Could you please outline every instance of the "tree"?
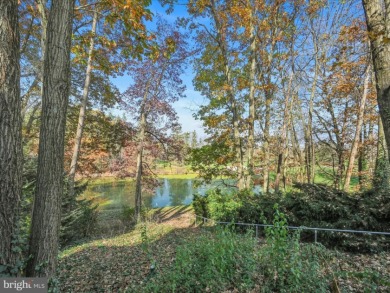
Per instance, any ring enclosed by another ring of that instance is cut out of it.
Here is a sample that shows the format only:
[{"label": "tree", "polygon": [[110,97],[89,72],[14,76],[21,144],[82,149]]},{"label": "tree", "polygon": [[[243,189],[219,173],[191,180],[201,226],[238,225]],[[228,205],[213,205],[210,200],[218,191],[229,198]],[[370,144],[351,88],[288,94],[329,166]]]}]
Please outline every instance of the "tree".
[{"label": "tree", "polygon": [[142,200],[142,178],[145,173],[144,151],[150,138],[158,141],[162,144],[167,154],[168,131],[175,133],[178,127],[177,116],[171,104],[184,96],[185,87],[180,77],[185,67],[188,56],[186,37],[178,29],[173,27],[161,19],[157,23],[156,37],[155,42],[158,47],[158,51],[152,52],[150,56],[146,56],[139,61],[135,60],[129,61],[128,67],[129,71],[132,75],[132,80],[131,84],[124,94],[123,99],[126,109],[136,114],[134,118],[138,121],[137,142],[137,152],[135,206],[135,218],[139,221],[141,212]]},{"label": "tree", "polygon": [[356,129],[354,137],[352,144],[349,161],[346,173],[346,176],[344,184],[344,191],[348,192],[353,169],[354,165],[355,158],[357,154],[360,141],[362,128],[364,117],[364,111],[367,97],[369,93],[369,83],[371,76],[371,70],[369,65],[366,70],[364,83],[364,87],[362,97],[360,102],[356,124]]},{"label": "tree", "polygon": [[64,155],[64,141],[66,117],[70,84],[70,56],[74,0],[64,0],[62,1],[52,1],[48,20],[44,62],[42,108],[38,160],[38,171],[33,211],[29,252],[31,256],[26,269],[27,276],[53,276],[56,270],[59,232],[61,216],[61,199],[63,191]]},{"label": "tree", "polygon": [[[195,61],[196,75],[194,81],[195,88],[208,98],[209,104],[201,106],[198,115],[199,119],[203,120],[206,127],[206,132],[212,135],[209,140],[214,139],[218,145],[224,144],[230,148],[230,152],[236,157],[232,174],[237,181],[237,188],[242,189],[246,188],[245,172],[245,140],[247,136],[247,123],[244,123],[245,104],[244,99],[246,89],[245,84],[243,56],[238,52],[237,33],[241,31],[240,27],[241,21],[237,22],[240,18],[242,12],[246,18],[248,14],[247,7],[242,8],[240,2],[232,1],[227,2],[218,0],[209,2],[201,1],[194,1],[190,3],[189,11],[193,17],[194,25],[197,29],[196,42],[203,47],[199,49],[200,55]],[[208,27],[203,22],[203,18],[208,18]],[[200,23],[196,23],[197,18],[201,19]],[[250,34],[246,32],[246,40]],[[247,44],[241,46],[246,49]]]},{"label": "tree", "polygon": [[[145,7],[150,4],[150,1],[136,2],[131,2],[131,5],[111,0],[101,0],[97,2],[87,5],[87,10],[84,14],[77,10],[78,27],[83,26],[85,21],[89,25],[88,16],[88,9],[93,11],[92,23],[89,34],[78,36],[79,41],[74,44],[73,49],[76,56],[73,61],[80,63],[85,63],[84,55],[86,55],[87,61],[84,84],[82,87],[82,96],[80,108],[79,119],[75,137],[72,158],[70,165],[69,178],[69,190],[71,197],[74,193],[75,177],[77,168],[77,164],[80,153],[85,117],[88,103],[91,79],[92,73],[92,69],[103,72],[107,75],[114,75],[123,65],[122,57],[140,56],[147,45],[145,41],[149,36],[143,23],[145,19],[151,20],[151,12]],[[97,27],[99,21],[98,17],[104,20],[103,26],[99,31]],[[89,45],[87,50],[83,49],[86,42]]]},{"label": "tree", "polygon": [[74,193],[75,183],[76,168],[80,150],[85,118],[85,114],[88,100],[89,89],[91,80],[92,62],[92,58],[94,49],[94,41],[98,19],[98,12],[96,6],[94,9],[92,25],[91,32],[90,43],[88,52],[87,69],[86,67],[85,80],[83,90],[82,100],[77,127],[72,158],[70,166],[69,177],[69,189],[70,197],[73,197]]},{"label": "tree", "polygon": [[390,20],[388,16],[390,15],[390,1],[386,0],[363,0],[363,5],[365,13],[370,42],[370,46],[376,83],[377,97],[379,111],[382,121],[388,152],[390,149]]},{"label": "tree", "polygon": [[14,0],[1,0],[0,3],[0,228],[0,275],[4,275],[8,274],[15,275],[19,272],[15,267],[17,259],[16,249],[17,227],[22,187],[22,148],[21,125],[22,121],[21,116],[20,89],[20,69],[18,9],[18,1]]},{"label": "tree", "polygon": [[190,147],[192,148],[196,148],[198,145],[197,132],[194,130],[191,134],[191,140]]}]

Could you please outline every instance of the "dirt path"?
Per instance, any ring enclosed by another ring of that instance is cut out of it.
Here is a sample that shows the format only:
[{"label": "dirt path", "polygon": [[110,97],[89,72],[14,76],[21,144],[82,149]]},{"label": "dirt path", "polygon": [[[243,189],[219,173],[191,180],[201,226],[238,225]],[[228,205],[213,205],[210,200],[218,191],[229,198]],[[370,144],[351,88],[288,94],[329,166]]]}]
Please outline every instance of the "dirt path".
[{"label": "dirt path", "polygon": [[180,229],[189,228],[194,226],[194,221],[195,217],[193,210],[190,206],[177,206],[173,207],[167,207],[155,210],[154,217],[158,223],[171,226],[174,228]]},{"label": "dirt path", "polygon": [[[167,207],[155,210],[152,216],[152,220],[135,227],[131,231],[111,236],[107,236],[100,239],[88,241],[84,243],[70,248],[62,252],[59,261],[58,278],[60,282],[60,292],[140,292],[149,278],[151,262],[157,264],[157,273],[162,273],[170,267],[175,258],[176,247],[185,239],[195,237],[201,231],[194,223],[194,216],[192,208],[187,206],[179,206],[177,207]],[[142,238],[145,231],[147,240]],[[107,226],[112,222],[107,222]]]}]

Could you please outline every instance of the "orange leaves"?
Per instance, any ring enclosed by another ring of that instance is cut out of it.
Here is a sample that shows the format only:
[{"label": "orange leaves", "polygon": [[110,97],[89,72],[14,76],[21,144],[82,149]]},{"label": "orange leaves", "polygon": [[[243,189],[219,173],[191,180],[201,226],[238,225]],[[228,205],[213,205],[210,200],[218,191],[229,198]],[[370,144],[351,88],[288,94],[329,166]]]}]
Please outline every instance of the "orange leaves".
[{"label": "orange leaves", "polygon": [[368,40],[368,36],[366,27],[365,23],[358,19],[354,19],[356,20],[353,20],[352,24],[348,26],[342,26],[340,30],[339,39],[340,42],[349,43],[353,43],[357,41],[363,42],[367,42]]},{"label": "orange leaves", "polygon": [[116,21],[122,21],[128,28],[132,27],[133,30],[146,30],[143,24],[143,20],[152,20],[152,15],[149,9],[145,9],[151,2],[147,0],[142,1],[142,0],[135,1],[127,0],[105,0],[105,6],[111,8],[111,12],[106,20],[112,27]]},{"label": "orange leaves", "polygon": [[110,50],[112,50],[117,47],[117,44],[115,40],[111,40],[106,37],[102,36],[98,38],[99,43],[105,47]]},{"label": "orange leaves", "polygon": [[207,117],[205,120],[205,122],[209,127],[216,128],[227,118],[226,115],[222,115],[218,116],[212,115],[214,116]]},{"label": "orange leaves", "polygon": [[231,9],[232,16],[236,18],[237,18],[239,24],[245,27],[248,26],[251,20],[251,9],[250,7],[234,6]]},{"label": "orange leaves", "polygon": [[310,0],[309,3],[309,4],[306,9],[307,14],[310,16],[312,16],[318,12],[321,8],[325,7],[327,1],[325,0]]}]

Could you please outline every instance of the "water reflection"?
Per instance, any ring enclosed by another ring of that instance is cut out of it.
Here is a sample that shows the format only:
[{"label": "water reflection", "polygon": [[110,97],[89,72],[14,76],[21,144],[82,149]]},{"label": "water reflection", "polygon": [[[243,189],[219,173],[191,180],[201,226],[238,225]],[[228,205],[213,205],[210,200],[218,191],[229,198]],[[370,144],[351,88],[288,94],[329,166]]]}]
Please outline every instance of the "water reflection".
[{"label": "water reflection", "polygon": [[[155,208],[168,206],[187,205],[191,203],[193,198],[193,194],[196,193],[204,195],[209,188],[218,186],[220,188],[224,188],[222,182],[218,180],[209,185],[201,184],[195,179],[164,179],[160,179],[160,185],[155,190],[154,194],[144,192],[142,196],[144,207]],[[134,203],[135,184],[132,180],[127,182],[122,181],[118,182],[106,183],[90,185],[84,194],[88,198],[93,198],[95,202],[99,204],[99,209],[118,209],[125,205],[133,207]]]}]

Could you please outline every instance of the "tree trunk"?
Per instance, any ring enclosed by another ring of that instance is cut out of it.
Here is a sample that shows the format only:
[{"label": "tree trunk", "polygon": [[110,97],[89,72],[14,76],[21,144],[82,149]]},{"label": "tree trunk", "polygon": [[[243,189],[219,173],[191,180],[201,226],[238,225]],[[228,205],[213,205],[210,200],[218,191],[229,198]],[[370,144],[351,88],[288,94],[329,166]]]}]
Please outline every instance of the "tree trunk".
[{"label": "tree trunk", "polygon": [[285,101],[283,117],[283,122],[280,142],[278,158],[277,171],[275,181],[275,192],[279,192],[280,182],[281,176],[283,175],[284,167],[285,154],[286,150],[287,135],[288,125],[289,127],[290,114],[292,110],[289,104],[290,104],[291,88],[293,76],[293,73],[291,73],[287,90],[285,93]]},{"label": "tree trunk", "polygon": [[41,52],[40,61],[39,72],[38,76],[41,83],[41,99],[43,95],[43,78],[44,64],[46,49],[47,27],[48,19],[46,10],[47,0],[37,0],[37,5],[39,13],[41,17],[41,36],[40,40],[41,46]]},{"label": "tree trunk", "polygon": [[378,134],[377,151],[376,158],[375,171],[377,168],[377,163],[378,159],[382,159],[383,158],[387,159],[388,157],[387,147],[385,137],[382,120],[380,116],[378,119]]},{"label": "tree trunk", "polygon": [[85,81],[83,90],[82,103],[80,109],[79,116],[74,145],[72,157],[69,174],[69,196],[73,198],[74,194],[75,182],[75,178],[77,166],[77,163],[80,151],[86,111],[87,106],[89,89],[91,77],[92,66],[92,62],[94,46],[94,39],[96,31],[97,21],[98,15],[95,7],[92,26],[91,33],[90,44],[88,54],[88,59],[87,64]]},{"label": "tree trunk", "polygon": [[388,17],[390,14],[390,1],[386,0],[383,8],[383,1],[379,0],[363,0],[363,4],[365,12],[370,41],[370,46],[374,68],[377,93],[377,99],[379,108],[379,112],[382,119],[385,138],[387,143],[388,153],[390,149],[390,44],[388,41],[390,38],[390,20]]},{"label": "tree trunk", "polygon": [[52,1],[48,22],[46,48],[44,66],[42,108],[38,160],[38,169],[31,228],[31,234],[29,252],[30,257],[26,270],[27,275],[32,277],[53,276],[56,270],[60,221],[61,217],[61,201],[63,190],[64,137],[65,133],[66,115],[70,85],[70,55],[74,1],[70,0],[56,1]]},{"label": "tree trunk", "polygon": [[136,180],[135,203],[135,218],[138,223],[141,219],[142,199],[142,183],[143,155],[145,135],[146,119],[145,109],[142,109],[140,121],[140,129],[138,146],[137,151],[137,157],[136,176]]},{"label": "tree trunk", "polygon": [[13,242],[18,234],[17,225],[19,217],[19,213],[22,185],[22,140],[21,133],[22,123],[21,116],[20,85],[19,44],[18,1],[14,0],[1,0],[0,3],[0,265],[8,267],[1,273],[5,274],[16,275],[17,272],[10,271],[15,267],[17,259],[17,254],[13,249],[17,244]]},{"label": "tree trunk", "polygon": [[[316,90],[318,77],[318,52],[317,43],[315,43],[316,52],[315,61],[315,67],[314,78],[311,90],[310,98],[309,103],[308,117],[308,121],[307,125],[305,129],[305,146],[307,181],[309,183],[314,183],[315,177],[315,154],[313,138],[313,121],[314,99],[316,94]],[[314,36],[312,40],[315,40]]]},{"label": "tree trunk", "polygon": [[[256,63],[256,38],[253,18],[254,18],[256,14],[256,10],[254,7],[251,11],[250,34],[250,77],[249,105],[248,137],[247,156],[247,167],[245,177],[245,186],[248,190],[252,185],[252,178],[254,166],[254,160],[253,156],[254,152],[254,140],[255,132],[254,134],[255,111],[255,89]],[[248,2],[249,8],[251,5],[250,0]]]},{"label": "tree trunk", "polygon": [[269,193],[269,165],[270,157],[269,152],[270,152],[269,148],[270,132],[271,107],[272,99],[272,94],[271,90],[266,90],[265,97],[265,107],[266,105],[265,114],[265,119],[263,137],[263,150],[264,154],[263,171],[263,192]]},{"label": "tree trunk", "polygon": [[[374,130],[375,124],[376,124],[371,118],[368,123],[368,136],[364,138],[365,142],[367,141],[368,139],[369,144],[365,143],[364,146],[364,147],[363,151],[366,158],[367,164],[366,169],[368,172],[365,179],[367,180],[367,175],[371,177],[374,173],[375,165],[376,151],[373,147],[373,143],[375,139]],[[377,113],[372,110],[374,109],[370,109],[370,111],[368,115],[374,115]]]},{"label": "tree trunk", "polygon": [[345,161],[344,156],[342,152],[343,148],[339,147],[337,149],[337,155],[338,161],[337,172],[335,178],[335,188],[337,189],[341,189],[342,180],[344,172],[344,165]]},{"label": "tree trunk", "polygon": [[[291,137],[293,153],[295,153],[296,157],[297,157],[297,161],[299,176],[296,176],[298,177],[294,179],[294,181],[303,182],[305,177],[305,167],[304,154],[301,149],[293,121],[293,119],[292,118],[291,129]],[[296,101],[299,101],[298,97]],[[299,102],[297,102],[297,105],[299,105]]]},{"label": "tree trunk", "polygon": [[366,72],[366,76],[364,82],[364,86],[362,98],[360,102],[360,106],[359,108],[357,122],[354,139],[352,145],[349,161],[344,184],[344,191],[348,192],[353,169],[356,155],[357,155],[359,144],[359,139],[362,129],[364,115],[364,111],[366,102],[367,94],[368,96],[369,83],[371,75],[370,71],[372,66],[368,66]]},{"label": "tree trunk", "polygon": [[233,84],[231,76],[231,70],[228,59],[228,55],[226,39],[223,36],[222,27],[216,9],[215,1],[213,0],[211,2],[211,9],[212,15],[214,19],[217,32],[217,39],[223,60],[224,66],[224,77],[226,82],[227,90],[228,97],[231,104],[233,128],[234,146],[235,151],[238,164],[239,164],[237,178],[238,182],[237,186],[239,190],[245,188],[244,167],[244,158],[241,139],[240,134],[239,123],[237,109],[237,104],[234,93],[233,88]]},{"label": "tree trunk", "polygon": [[38,117],[35,116],[36,112],[40,109],[41,105],[41,102],[40,102],[34,106],[32,110],[29,118],[26,125],[25,129],[25,133],[24,140],[27,141],[30,137],[31,130],[34,122],[36,120],[40,117],[36,116]]},{"label": "tree trunk", "polygon": [[[358,176],[359,186],[359,190],[363,190],[364,187],[366,182],[366,175],[362,173],[366,170],[365,165],[366,167],[365,161],[366,163],[366,153],[365,148],[366,147],[361,147],[359,152],[358,155]],[[361,132],[360,135],[359,144],[362,146],[363,146],[363,132]]]}]

